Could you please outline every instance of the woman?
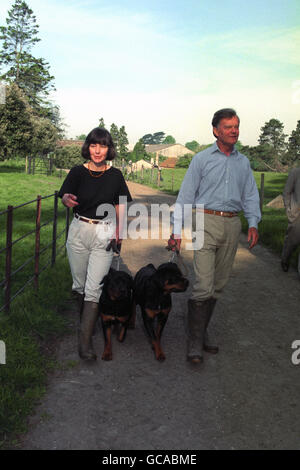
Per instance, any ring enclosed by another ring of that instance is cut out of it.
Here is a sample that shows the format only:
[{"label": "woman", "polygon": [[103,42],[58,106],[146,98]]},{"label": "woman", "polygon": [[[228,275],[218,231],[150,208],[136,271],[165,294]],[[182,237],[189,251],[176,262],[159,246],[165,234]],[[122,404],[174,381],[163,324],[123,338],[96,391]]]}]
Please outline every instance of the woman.
[{"label": "woman", "polygon": [[113,250],[109,247],[117,245],[120,251],[122,239],[123,218],[125,205],[119,203],[119,196],[123,196],[129,203],[132,199],[122,174],[120,170],[107,165],[107,161],[115,158],[115,148],[110,133],[104,128],[95,128],[88,135],[82,147],[82,156],[87,162],[82,165],[73,167],[68,174],[59,192],[63,204],[67,207],[73,208],[74,218],[69,229],[67,244],[67,250],[73,281],[72,289],[76,296],[80,315],[79,344],[79,354],[82,359],[93,360],[97,358],[92,346],[92,334],[98,315],[98,304],[101,293],[100,281],[109,271],[113,257]]}]

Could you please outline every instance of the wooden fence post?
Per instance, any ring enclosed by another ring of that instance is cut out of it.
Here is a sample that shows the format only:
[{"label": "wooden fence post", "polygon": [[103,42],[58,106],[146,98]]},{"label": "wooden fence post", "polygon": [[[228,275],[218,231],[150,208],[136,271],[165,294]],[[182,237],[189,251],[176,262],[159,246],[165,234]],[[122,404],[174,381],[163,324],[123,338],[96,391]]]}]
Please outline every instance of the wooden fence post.
[{"label": "wooden fence post", "polygon": [[54,207],[53,222],[53,226],[52,245],[52,256],[51,265],[54,266],[56,259],[56,246],[57,226],[57,219],[58,199],[58,191],[55,191],[54,198]]},{"label": "wooden fence post", "polygon": [[161,170],[159,169],[158,168],[157,183],[158,187],[160,187],[161,174]]},{"label": "wooden fence post", "polygon": [[11,276],[12,254],[12,239],[13,217],[13,206],[9,205],[7,208],[7,215],[6,238],[6,256],[5,279],[5,309],[6,313],[9,313],[10,307],[11,280]]},{"label": "wooden fence post", "polygon": [[40,229],[41,209],[41,197],[39,194],[37,197],[36,223],[36,227],[35,248],[35,265],[34,280],[35,288],[38,289],[38,285],[39,267],[40,244]]},{"label": "wooden fence post", "polygon": [[[65,235],[65,242],[67,242],[68,235],[70,222],[70,209],[68,206],[66,209],[66,218]],[[66,247],[65,250],[66,252]]]},{"label": "wooden fence post", "polygon": [[264,173],[261,174],[260,192],[260,208],[262,214],[264,199]]}]

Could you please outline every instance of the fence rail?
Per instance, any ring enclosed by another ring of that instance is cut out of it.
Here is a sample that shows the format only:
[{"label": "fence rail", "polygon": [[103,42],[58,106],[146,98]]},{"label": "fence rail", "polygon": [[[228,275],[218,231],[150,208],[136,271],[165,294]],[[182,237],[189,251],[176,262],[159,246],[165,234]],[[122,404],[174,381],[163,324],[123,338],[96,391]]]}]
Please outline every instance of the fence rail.
[{"label": "fence rail", "polygon": [[[55,264],[57,256],[64,248],[68,233],[70,216],[69,212],[69,208],[66,208],[65,223],[64,229],[57,234],[58,210],[58,192],[42,197],[39,194],[36,199],[27,202],[16,206],[9,205],[6,210],[0,212],[0,216],[6,216],[6,242],[5,247],[0,250],[0,254],[6,252],[5,267],[5,277],[0,283],[0,287],[4,286],[4,304],[0,308],[0,312],[4,310],[9,313],[11,303],[26,287],[29,283],[34,282],[35,289],[38,289],[39,283],[39,275],[51,265],[52,266]],[[26,233],[17,239],[13,241],[13,233],[14,211],[28,205],[36,203],[35,220],[35,228]],[[23,264],[12,271],[12,263],[13,247],[18,243],[35,232],[34,254],[26,260]],[[14,276],[25,268],[29,263],[34,261],[34,269],[32,274],[13,296],[11,293],[12,281]],[[53,197],[53,215],[51,219],[41,224],[41,217],[42,201]],[[52,237],[51,242],[41,249],[40,242],[41,229],[52,224]],[[46,252],[51,247],[51,259],[43,266],[40,265],[41,255]],[[65,240],[62,246],[58,250],[57,241],[65,234]]]}]

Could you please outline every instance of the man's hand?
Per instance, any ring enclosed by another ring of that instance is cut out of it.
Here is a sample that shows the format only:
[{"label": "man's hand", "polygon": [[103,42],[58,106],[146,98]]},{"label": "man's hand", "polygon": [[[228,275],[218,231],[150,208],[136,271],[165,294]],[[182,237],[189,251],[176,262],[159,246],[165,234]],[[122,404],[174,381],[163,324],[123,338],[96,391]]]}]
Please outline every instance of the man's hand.
[{"label": "man's hand", "polygon": [[249,249],[251,249],[257,244],[259,236],[258,231],[255,227],[250,227],[248,230],[248,237]]},{"label": "man's hand", "polygon": [[168,245],[166,248],[170,251],[176,251],[176,253],[180,253],[181,241],[180,235],[172,234],[171,234],[170,238],[168,241]]},{"label": "man's hand", "polygon": [[77,196],[74,195],[69,193],[65,193],[62,198],[62,203],[67,207],[72,208],[78,205],[80,204],[77,201]]}]

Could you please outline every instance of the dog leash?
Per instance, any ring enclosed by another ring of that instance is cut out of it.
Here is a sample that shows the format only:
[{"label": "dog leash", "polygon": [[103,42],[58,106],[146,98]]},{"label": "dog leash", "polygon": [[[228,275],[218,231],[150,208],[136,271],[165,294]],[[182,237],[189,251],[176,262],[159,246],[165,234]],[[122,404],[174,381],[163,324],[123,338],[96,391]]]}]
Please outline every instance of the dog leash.
[{"label": "dog leash", "polygon": [[114,254],[114,259],[116,259],[117,266],[116,269],[118,272],[120,269],[120,254],[116,254],[115,256]]},{"label": "dog leash", "polygon": [[[171,256],[168,262],[176,262],[176,263],[181,265],[182,270],[182,274],[186,277],[187,277],[189,272],[187,267],[183,260],[183,259],[179,252],[177,252],[173,251]],[[177,260],[175,260],[176,254],[177,256]]]}]

